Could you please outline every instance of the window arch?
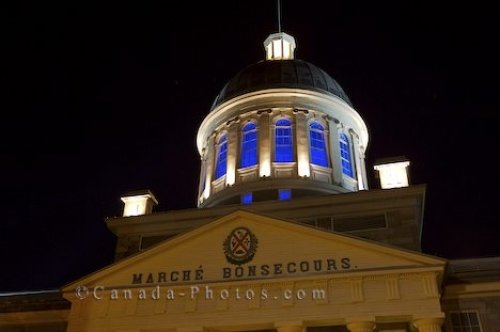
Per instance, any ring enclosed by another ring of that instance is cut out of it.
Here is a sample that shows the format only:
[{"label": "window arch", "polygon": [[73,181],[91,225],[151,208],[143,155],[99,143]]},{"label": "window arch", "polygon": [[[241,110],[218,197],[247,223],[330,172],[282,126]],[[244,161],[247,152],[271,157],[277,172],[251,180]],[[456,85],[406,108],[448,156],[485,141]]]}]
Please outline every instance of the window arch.
[{"label": "window arch", "polygon": [[226,174],[227,166],[227,135],[225,134],[219,138],[217,145],[217,156],[215,172],[215,179],[218,179]]},{"label": "window arch", "polygon": [[257,128],[255,122],[248,122],[242,129],[241,149],[240,162],[240,167],[247,167],[252,166],[257,164],[257,148],[258,144],[257,137]]},{"label": "window arch", "polygon": [[325,138],[324,127],[320,123],[316,122],[312,122],[309,126],[310,142],[310,162],[313,164],[325,167],[328,167],[328,156],[326,147]]},{"label": "window arch", "polygon": [[353,177],[353,167],[349,140],[346,134],[341,132],[339,141],[340,143],[340,150],[342,166],[342,170],[343,174],[345,174],[351,177]]},{"label": "window arch", "polygon": [[290,119],[283,118],[276,121],[275,126],[275,162],[290,162],[294,161],[294,155],[293,151],[294,149],[293,142],[292,125]]}]

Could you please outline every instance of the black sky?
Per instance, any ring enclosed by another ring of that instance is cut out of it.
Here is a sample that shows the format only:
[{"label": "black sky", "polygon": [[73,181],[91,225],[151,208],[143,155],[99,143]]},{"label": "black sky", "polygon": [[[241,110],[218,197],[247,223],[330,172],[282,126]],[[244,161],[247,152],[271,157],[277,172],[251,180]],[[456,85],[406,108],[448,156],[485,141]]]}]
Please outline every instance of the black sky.
[{"label": "black sky", "polygon": [[[2,217],[0,221],[0,291],[56,288],[112,262],[115,239],[104,223],[104,218],[121,215],[120,195],[128,191],[149,187],[160,201],[157,211],[195,207],[200,160],[195,145],[196,131],[222,86],[241,69],[264,58],[262,41],[277,28],[274,1],[217,1],[203,7],[192,2],[133,3],[29,4],[1,9],[3,27],[2,104],[0,171]],[[405,154],[411,161],[412,183],[428,185],[423,240],[424,252],[448,258],[500,255],[498,204],[499,86],[499,12],[485,2],[440,4],[429,1],[407,2],[283,1],[283,28],[297,39],[297,56],[322,68],[340,83],[368,125],[371,140],[367,152],[372,188],[377,186],[371,170],[374,159]]]}]

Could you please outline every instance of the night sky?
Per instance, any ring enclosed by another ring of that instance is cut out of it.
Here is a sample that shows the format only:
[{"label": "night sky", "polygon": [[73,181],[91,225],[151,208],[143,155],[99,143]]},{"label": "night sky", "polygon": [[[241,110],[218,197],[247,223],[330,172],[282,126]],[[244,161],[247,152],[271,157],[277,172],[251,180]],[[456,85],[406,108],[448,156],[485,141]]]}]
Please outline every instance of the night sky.
[{"label": "night sky", "polygon": [[[275,1],[262,1],[210,1],[202,7],[191,1],[148,4],[142,2],[50,4],[43,2],[0,10],[3,24],[2,101],[0,172],[2,215],[0,219],[0,291],[32,290],[56,288],[112,263],[115,237],[105,226],[104,219],[122,214],[121,194],[149,187],[160,201],[157,211],[195,207],[200,160],[194,143],[197,129],[223,85],[243,67],[264,59],[263,40],[277,29]],[[351,1],[283,1],[283,29],[297,39],[296,57],[320,66],[340,83],[367,124],[371,136],[366,159],[371,188],[378,187],[371,167],[377,158],[405,155],[411,160],[411,183],[427,185],[422,248],[425,253],[452,258],[500,255],[498,200],[499,138],[499,11],[479,1],[437,6],[433,1],[355,3]]]}]

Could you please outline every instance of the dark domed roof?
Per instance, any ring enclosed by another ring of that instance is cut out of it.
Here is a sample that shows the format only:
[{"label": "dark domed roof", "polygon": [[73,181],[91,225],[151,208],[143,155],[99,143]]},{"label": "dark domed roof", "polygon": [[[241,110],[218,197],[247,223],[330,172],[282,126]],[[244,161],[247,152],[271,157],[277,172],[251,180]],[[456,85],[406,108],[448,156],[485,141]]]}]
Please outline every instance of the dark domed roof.
[{"label": "dark domed roof", "polygon": [[330,93],[340,98],[352,106],[348,97],[339,84],[323,70],[310,63],[300,60],[294,59],[288,60],[262,61],[249,66],[241,71],[227,83],[217,97],[212,106],[213,109],[220,104],[234,97],[255,91],[273,88],[295,88]]}]

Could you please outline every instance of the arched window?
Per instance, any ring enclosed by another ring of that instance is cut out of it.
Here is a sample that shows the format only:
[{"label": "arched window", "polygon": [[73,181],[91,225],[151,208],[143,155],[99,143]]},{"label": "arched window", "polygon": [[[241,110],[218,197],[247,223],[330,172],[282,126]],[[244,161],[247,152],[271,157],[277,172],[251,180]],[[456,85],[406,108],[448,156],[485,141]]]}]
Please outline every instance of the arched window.
[{"label": "arched window", "polygon": [[292,128],[291,121],[287,119],[281,119],[275,122],[275,162],[290,162],[294,161],[293,144]]},{"label": "arched window", "polygon": [[340,144],[340,150],[342,165],[342,169],[343,173],[351,177],[353,177],[353,168],[351,155],[350,146],[349,140],[346,134],[342,133],[339,140]]},{"label": "arched window", "polygon": [[215,179],[217,179],[225,175],[226,174],[227,164],[227,135],[224,135],[219,138],[217,146],[217,158],[215,172]]},{"label": "arched window", "polygon": [[242,141],[241,145],[240,166],[241,168],[252,166],[257,164],[257,130],[255,122],[248,122],[242,129]]},{"label": "arched window", "polygon": [[309,127],[310,139],[310,162],[319,166],[328,167],[328,160],[325,140],[324,129],[320,123],[316,122],[312,122]]}]

